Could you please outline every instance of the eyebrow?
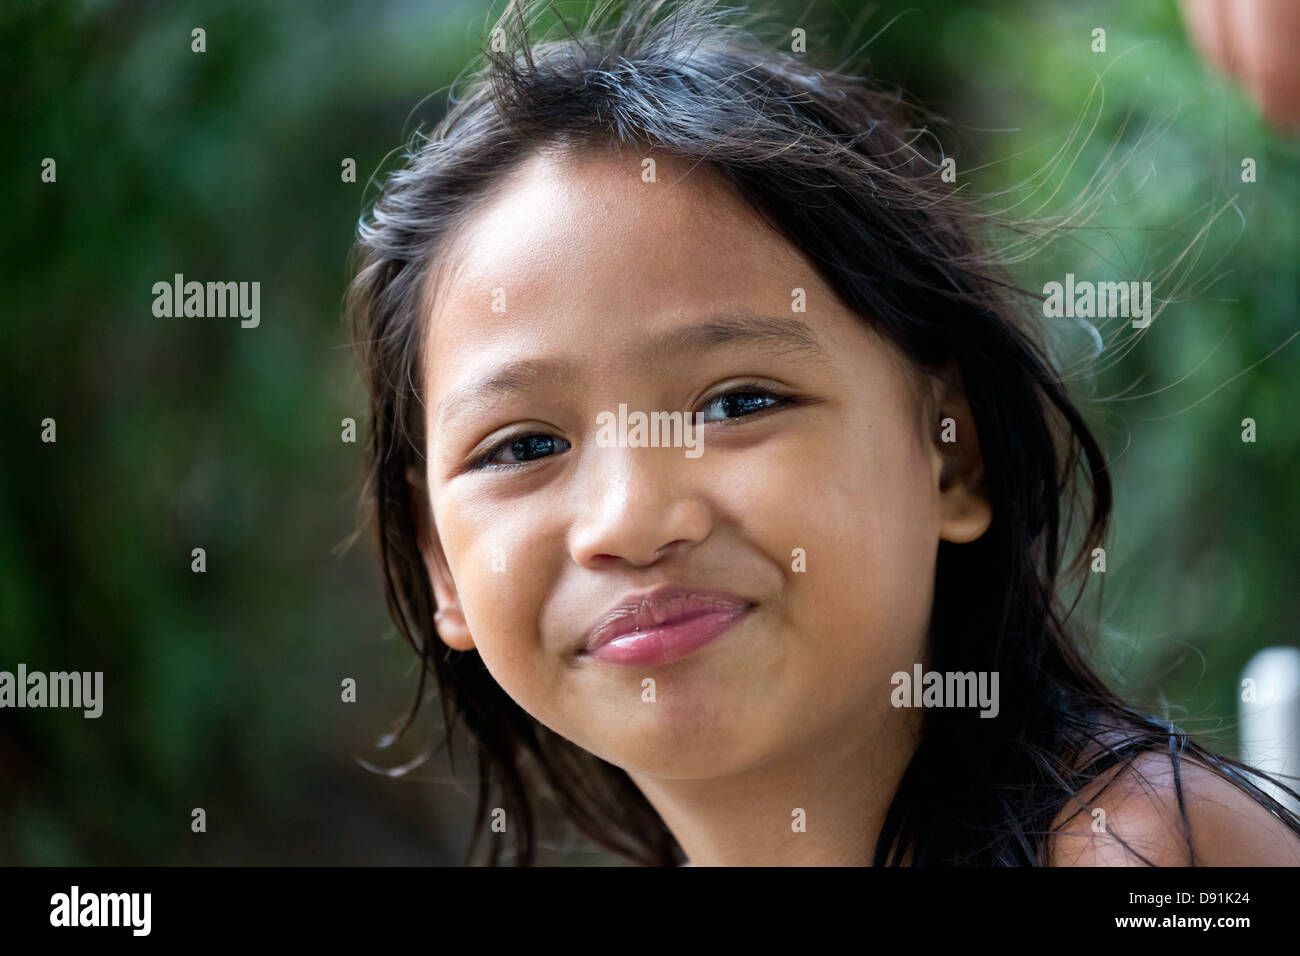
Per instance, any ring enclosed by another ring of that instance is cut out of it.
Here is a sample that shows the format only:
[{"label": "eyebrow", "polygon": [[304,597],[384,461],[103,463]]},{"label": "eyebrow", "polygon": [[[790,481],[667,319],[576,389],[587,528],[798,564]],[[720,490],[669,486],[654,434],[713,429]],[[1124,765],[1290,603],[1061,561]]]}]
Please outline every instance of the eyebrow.
[{"label": "eyebrow", "polygon": [[578,373],[578,365],[567,360],[553,359],[525,359],[511,362],[482,378],[452,390],[436,406],[433,418],[435,429],[448,420],[463,415],[472,410],[489,407],[496,398],[527,390],[547,380],[556,381],[572,380]]},{"label": "eyebrow", "polygon": [[795,352],[820,362],[831,362],[830,355],[819,342],[811,327],[799,320],[766,317],[742,310],[713,316],[704,322],[660,333],[637,347],[633,354],[639,365],[671,364],[682,353],[709,351],[741,340],[784,352]]},{"label": "eyebrow", "polygon": [[[712,316],[704,322],[662,332],[633,347],[629,355],[637,366],[664,366],[679,360],[681,355],[711,351],[736,342],[752,343],[785,354],[794,353],[816,362],[830,363],[830,355],[807,324],[798,320],[764,317],[745,310]],[[489,407],[495,399],[527,390],[545,382],[572,382],[579,374],[579,364],[566,359],[522,359],[505,365],[482,378],[452,390],[436,406],[433,419],[435,429],[446,421],[478,408]]]}]

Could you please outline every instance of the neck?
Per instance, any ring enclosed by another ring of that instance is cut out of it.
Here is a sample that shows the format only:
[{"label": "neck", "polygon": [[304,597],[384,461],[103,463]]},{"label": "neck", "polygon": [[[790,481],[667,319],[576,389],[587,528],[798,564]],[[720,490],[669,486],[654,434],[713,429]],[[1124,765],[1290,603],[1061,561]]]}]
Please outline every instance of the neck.
[{"label": "neck", "polygon": [[725,776],[682,780],[628,773],[660,815],[694,866],[782,866],[869,865],[892,798],[921,737],[917,711],[887,707],[865,719],[859,715],[842,727],[822,728],[820,739],[794,741],[780,756]]}]

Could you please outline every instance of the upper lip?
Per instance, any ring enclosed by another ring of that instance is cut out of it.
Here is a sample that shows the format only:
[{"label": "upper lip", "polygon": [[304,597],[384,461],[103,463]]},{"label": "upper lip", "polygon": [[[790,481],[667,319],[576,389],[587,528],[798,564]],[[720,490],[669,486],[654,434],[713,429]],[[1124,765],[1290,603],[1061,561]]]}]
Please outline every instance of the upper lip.
[{"label": "upper lip", "polygon": [[716,611],[747,610],[754,603],[728,592],[679,586],[664,586],[652,591],[634,594],[609,609],[589,631],[583,650],[590,652],[622,636],[636,631],[678,622]]}]

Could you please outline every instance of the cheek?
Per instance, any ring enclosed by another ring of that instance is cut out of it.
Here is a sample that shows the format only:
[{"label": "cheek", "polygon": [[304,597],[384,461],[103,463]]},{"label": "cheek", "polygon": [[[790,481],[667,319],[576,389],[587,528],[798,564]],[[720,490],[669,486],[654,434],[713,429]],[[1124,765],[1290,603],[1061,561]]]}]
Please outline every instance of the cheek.
[{"label": "cheek", "polygon": [[[893,672],[898,661],[913,662],[923,641],[931,610],[934,565],[938,536],[937,513],[929,485],[929,463],[901,408],[895,416],[879,410],[893,406],[876,400],[874,417],[866,406],[823,429],[804,431],[797,442],[756,470],[764,476],[760,486],[747,492],[744,522],[763,522],[764,551],[781,560],[789,581],[788,624],[845,669],[840,673]],[[795,570],[792,549],[803,549],[804,571]]]},{"label": "cheek", "polygon": [[834,526],[828,528],[844,557],[829,570],[828,579],[841,597],[827,605],[840,608],[840,619],[833,622],[838,632],[856,634],[859,640],[847,642],[865,659],[882,695],[888,691],[888,675],[917,659],[923,648],[932,608],[933,580],[938,537],[938,516],[930,486],[929,462],[912,432],[907,429],[908,420],[902,417],[876,422],[847,453],[849,457],[836,472],[830,509],[837,515]]},{"label": "cheek", "polygon": [[910,573],[923,566],[938,544],[937,510],[930,486],[929,462],[906,423],[883,416],[854,428],[843,417],[800,430],[745,456],[713,479],[715,485],[726,489],[733,520],[763,545],[766,553],[792,572],[793,549],[803,549],[809,570],[816,564],[820,576],[838,572],[859,580],[863,571],[882,576],[895,569]]},{"label": "cheek", "polygon": [[435,519],[468,626],[480,656],[495,679],[526,708],[530,689],[546,665],[537,625],[542,605],[552,581],[546,558],[557,535],[532,509],[502,508],[465,494],[440,501]]}]

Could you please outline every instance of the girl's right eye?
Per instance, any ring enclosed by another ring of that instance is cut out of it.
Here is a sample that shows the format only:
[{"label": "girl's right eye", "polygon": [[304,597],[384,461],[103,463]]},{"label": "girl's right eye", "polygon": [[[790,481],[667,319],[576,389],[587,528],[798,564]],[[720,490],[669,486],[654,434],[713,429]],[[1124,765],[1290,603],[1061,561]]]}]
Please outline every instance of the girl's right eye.
[{"label": "girl's right eye", "polygon": [[[472,465],[473,469],[490,468],[513,468],[541,458],[567,450],[570,446],[568,442],[555,436],[539,433],[518,436],[502,441]],[[503,454],[507,456],[505,460],[501,460]]]}]

